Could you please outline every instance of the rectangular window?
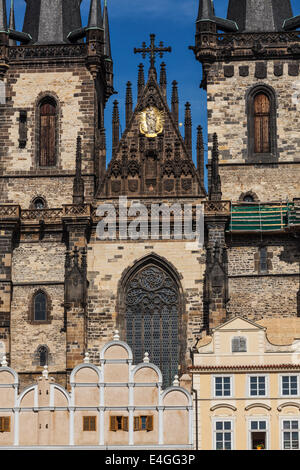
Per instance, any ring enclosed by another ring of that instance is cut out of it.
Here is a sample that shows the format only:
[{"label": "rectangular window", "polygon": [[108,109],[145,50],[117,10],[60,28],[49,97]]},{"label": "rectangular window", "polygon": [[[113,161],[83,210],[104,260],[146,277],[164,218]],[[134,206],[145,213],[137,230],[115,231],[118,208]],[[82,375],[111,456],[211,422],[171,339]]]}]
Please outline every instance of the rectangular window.
[{"label": "rectangular window", "polygon": [[266,377],[264,376],[251,376],[249,381],[250,389],[250,396],[266,396]]},{"label": "rectangular window", "polygon": [[83,431],[96,431],[96,417],[94,416],[84,416],[83,419]]},{"label": "rectangular window", "polygon": [[10,432],[10,417],[0,417],[0,432],[2,433],[6,432]]},{"label": "rectangular window", "polygon": [[267,422],[263,420],[263,421],[254,420],[250,422],[251,444],[251,449],[254,450],[265,450],[267,447]]},{"label": "rectangular window", "polygon": [[299,420],[295,419],[297,420],[283,420],[282,423],[282,427],[283,449],[285,450],[298,450],[300,449],[299,444],[299,435],[300,431]]},{"label": "rectangular window", "polygon": [[214,381],[215,381],[214,385],[215,397],[230,397],[232,393],[232,390],[231,377],[225,376],[221,376],[219,377],[214,377]]},{"label": "rectangular window", "polygon": [[153,416],[151,415],[149,416],[140,416],[134,417],[134,431],[146,431],[148,432],[153,431]]},{"label": "rectangular window", "polygon": [[110,431],[112,431],[116,432],[121,430],[124,431],[128,432],[128,417],[122,416],[110,416]]},{"label": "rectangular window", "polygon": [[246,338],[242,337],[234,337],[232,340],[232,352],[247,352],[247,342]]},{"label": "rectangular window", "polygon": [[298,384],[299,378],[299,376],[295,375],[290,375],[288,376],[282,376],[281,379],[281,392],[282,396],[296,396],[299,394],[298,390],[299,388]]},{"label": "rectangular window", "polygon": [[267,272],[268,270],[268,255],[267,248],[265,247],[261,247],[260,250],[260,272],[263,273]]},{"label": "rectangular window", "polygon": [[232,422],[230,421],[221,421],[219,420],[215,422],[214,432],[215,436],[215,450],[232,450],[233,446],[233,429]]}]

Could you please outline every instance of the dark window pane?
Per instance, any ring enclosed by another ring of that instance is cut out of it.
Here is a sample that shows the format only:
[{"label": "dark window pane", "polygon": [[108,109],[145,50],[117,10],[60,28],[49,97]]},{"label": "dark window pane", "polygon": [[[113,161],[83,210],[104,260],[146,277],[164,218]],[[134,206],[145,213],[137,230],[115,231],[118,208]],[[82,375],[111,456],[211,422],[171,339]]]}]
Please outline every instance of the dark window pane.
[{"label": "dark window pane", "polygon": [[174,376],[178,375],[179,353],[179,292],[176,284],[173,280],[165,271],[158,267],[153,265],[149,265],[142,269],[129,280],[126,289],[126,312],[127,342],[133,350],[134,358],[135,363],[142,362],[145,352],[149,353],[150,361],[159,367],[163,374],[163,387],[170,386],[174,380]]},{"label": "dark window pane", "polygon": [[47,301],[46,296],[44,293],[40,292],[41,293],[36,294],[34,300],[34,320],[37,321],[46,321],[47,317],[46,306],[47,308]]},{"label": "dark window pane", "polygon": [[42,346],[38,349],[39,360],[40,366],[44,366],[47,365],[48,361],[48,351],[46,347]]}]

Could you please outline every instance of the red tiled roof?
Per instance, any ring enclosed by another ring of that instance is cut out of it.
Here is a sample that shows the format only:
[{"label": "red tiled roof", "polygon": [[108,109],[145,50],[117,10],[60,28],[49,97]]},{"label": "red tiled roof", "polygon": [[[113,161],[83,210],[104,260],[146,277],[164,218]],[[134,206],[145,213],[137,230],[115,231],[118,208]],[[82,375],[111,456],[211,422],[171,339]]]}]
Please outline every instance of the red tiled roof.
[{"label": "red tiled roof", "polygon": [[263,364],[261,365],[246,365],[214,366],[215,365],[207,366],[190,366],[187,368],[191,371],[202,371],[223,370],[239,370],[268,369],[290,369],[295,370],[295,369],[300,371],[300,364]]}]

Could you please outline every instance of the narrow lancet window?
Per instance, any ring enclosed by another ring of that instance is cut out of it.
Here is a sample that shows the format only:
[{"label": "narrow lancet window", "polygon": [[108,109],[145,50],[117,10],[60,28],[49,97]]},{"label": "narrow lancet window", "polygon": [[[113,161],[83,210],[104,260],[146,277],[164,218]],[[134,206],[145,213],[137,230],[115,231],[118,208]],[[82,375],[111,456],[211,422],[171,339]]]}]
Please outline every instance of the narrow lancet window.
[{"label": "narrow lancet window", "polygon": [[39,153],[39,166],[44,167],[48,167],[55,166],[57,162],[56,141],[57,105],[55,101],[51,98],[45,98],[40,105],[40,118]]},{"label": "narrow lancet window", "polygon": [[260,93],[254,97],[254,152],[263,154],[271,152],[270,137],[270,101],[268,97],[264,93]]}]

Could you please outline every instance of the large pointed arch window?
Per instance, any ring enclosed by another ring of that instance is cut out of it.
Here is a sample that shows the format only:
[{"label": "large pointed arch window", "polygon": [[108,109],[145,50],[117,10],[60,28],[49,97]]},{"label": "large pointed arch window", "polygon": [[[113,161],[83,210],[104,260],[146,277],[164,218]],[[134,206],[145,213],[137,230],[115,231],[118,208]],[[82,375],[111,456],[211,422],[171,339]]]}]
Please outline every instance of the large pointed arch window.
[{"label": "large pointed arch window", "polygon": [[171,385],[175,375],[178,375],[179,356],[180,302],[180,292],[176,281],[171,274],[162,268],[153,264],[149,264],[142,268],[137,272],[128,280],[125,291],[125,320],[126,338],[127,342],[132,348],[135,363],[142,363],[145,352],[149,352],[150,360],[161,369],[165,386]]},{"label": "large pointed arch window", "polygon": [[56,165],[57,161],[57,104],[55,100],[51,97],[46,97],[40,102],[39,111],[39,166],[44,167],[51,167]]}]

